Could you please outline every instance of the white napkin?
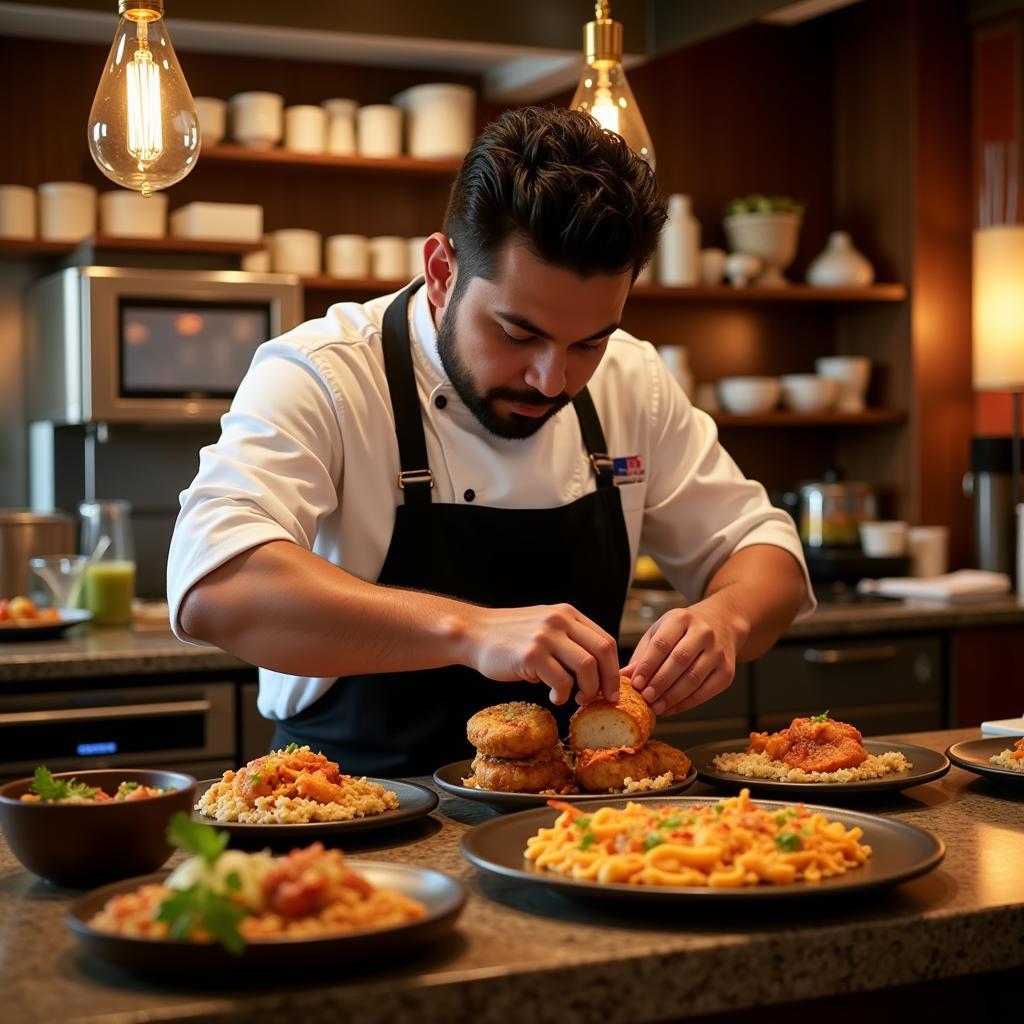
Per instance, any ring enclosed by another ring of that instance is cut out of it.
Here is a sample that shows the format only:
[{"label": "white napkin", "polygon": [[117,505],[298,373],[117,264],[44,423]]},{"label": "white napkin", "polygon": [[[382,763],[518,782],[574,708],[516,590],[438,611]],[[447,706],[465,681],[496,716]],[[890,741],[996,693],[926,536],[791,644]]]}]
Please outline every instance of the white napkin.
[{"label": "white napkin", "polygon": [[989,721],[981,723],[981,733],[988,735],[1013,736],[1017,737],[1024,736],[1024,714],[1021,718]]},{"label": "white napkin", "polygon": [[966,569],[943,575],[931,577],[892,577],[875,580],[865,579],[858,583],[858,591],[864,593],[876,593],[890,596],[957,603],[983,600],[1008,593],[1012,587],[1009,575],[990,571]]}]

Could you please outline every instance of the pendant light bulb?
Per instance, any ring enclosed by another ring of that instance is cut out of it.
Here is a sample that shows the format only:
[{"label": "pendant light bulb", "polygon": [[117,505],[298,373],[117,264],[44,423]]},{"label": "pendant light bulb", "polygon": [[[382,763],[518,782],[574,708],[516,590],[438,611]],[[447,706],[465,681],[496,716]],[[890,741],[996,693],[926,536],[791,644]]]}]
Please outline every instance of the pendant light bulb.
[{"label": "pendant light bulb", "polygon": [[622,24],[611,19],[610,0],[597,0],[595,7],[595,20],[584,25],[584,64],[579,83],[570,105],[572,109],[590,113],[601,126],[620,135],[630,148],[655,169],[655,156],[651,139],[622,67]]},{"label": "pendant light bulb", "polygon": [[115,183],[148,196],[183,179],[194,167],[199,154],[200,132],[194,101],[176,58],[163,14],[163,0],[118,0],[119,21],[109,56],[98,86],[88,120],[87,137],[90,152],[99,169]]}]

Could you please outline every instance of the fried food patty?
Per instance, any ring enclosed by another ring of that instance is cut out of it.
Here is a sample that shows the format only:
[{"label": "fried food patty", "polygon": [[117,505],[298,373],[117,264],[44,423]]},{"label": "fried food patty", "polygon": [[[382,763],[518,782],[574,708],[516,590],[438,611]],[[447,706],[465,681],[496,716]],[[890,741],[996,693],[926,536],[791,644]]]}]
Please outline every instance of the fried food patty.
[{"label": "fried food patty", "polygon": [[863,744],[861,732],[850,724],[828,719],[795,718],[788,728],[774,733],[751,733],[747,753],[765,752],[772,760],[781,760],[790,767],[810,772],[830,772],[859,766],[868,756]]},{"label": "fried food patty", "polygon": [[519,759],[502,758],[479,753],[472,763],[477,788],[494,791],[536,793],[546,790],[560,791],[571,782],[571,772],[563,757],[560,745],[555,745],[531,758]]},{"label": "fried food patty", "polygon": [[467,739],[480,753],[490,757],[520,759],[533,757],[547,751],[558,743],[558,728],[555,718],[547,709],[535,704],[517,701],[493,706],[477,712],[467,721]]},{"label": "fried food patty", "polygon": [[647,747],[654,755],[657,761],[655,776],[671,771],[674,779],[682,779],[688,774],[691,764],[690,758],[681,750],[661,741],[651,740],[647,743]]},{"label": "fried food patty", "polygon": [[602,748],[581,750],[577,752],[575,767],[575,779],[582,789],[593,792],[622,789],[627,778],[638,780],[656,777],[666,769],[658,770],[659,757],[648,745],[635,749],[631,748],[613,749]]}]

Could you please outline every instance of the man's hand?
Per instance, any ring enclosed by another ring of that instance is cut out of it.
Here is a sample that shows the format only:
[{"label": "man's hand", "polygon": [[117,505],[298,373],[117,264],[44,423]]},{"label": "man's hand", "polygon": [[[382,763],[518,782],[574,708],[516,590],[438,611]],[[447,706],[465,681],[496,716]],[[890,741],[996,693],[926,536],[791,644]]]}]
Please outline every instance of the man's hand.
[{"label": "man's hand", "polygon": [[569,699],[574,683],[578,689],[576,700],[581,706],[601,694],[610,702],[618,701],[619,671],[616,640],[570,604],[557,604],[505,609],[473,608],[466,622],[466,653],[464,662],[485,676],[498,681],[524,681],[548,685],[552,704],[561,705]]},{"label": "man's hand", "polygon": [[628,665],[622,670],[657,715],[673,714],[697,706],[726,689],[733,681],[738,650],[745,638],[741,627],[724,615],[701,602],[690,607],[670,610],[649,628],[640,641]]}]

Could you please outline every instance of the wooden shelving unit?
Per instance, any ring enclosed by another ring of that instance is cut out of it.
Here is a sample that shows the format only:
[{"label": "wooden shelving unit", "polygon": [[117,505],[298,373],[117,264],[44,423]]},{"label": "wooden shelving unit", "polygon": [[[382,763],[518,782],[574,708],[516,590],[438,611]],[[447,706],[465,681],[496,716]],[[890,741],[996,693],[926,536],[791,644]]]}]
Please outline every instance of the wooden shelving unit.
[{"label": "wooden shelving unit", "polygon": [[859,412],[842,413],[832,412],[813,414],[805,414],[788,411],[775,411],[763,414],[741,415],[718,412],[711,414],[721,428],[748,428],[855,427],[879,427],[900,425],[907,420],[906,412],[883,408],[869,408]]},{"label": "wooden shelving unit", "polygon": [[241,255],[264,250],[263,242],[253,243],[197,240],[167,237],[160,239],[97,235],[75,242],[57,242],[34,239],[30,240],[0,239],[0,256],[15,258],[34,255],[53,255],[70,253],[81,247],[91,249],[112,249],[132,251]]},{"label": "wooden shelving unit", "polygon": [[378,158],[298,153],[281,148],[259,149],[233,144],[221,144],[202,148],[198,164],[236,164],[251,168],[257,167],[307,169],[313,171],[349,171],[359,173],[380,173],[400,175],[443,177],[453,178],[461,166],[461,160],[444,159],[426,160],[405,156],[390,158]]},{"label": "wooden shelving unit", "polygon": [[827,288],[795,283],[786,287],[770,288],[752,286],[737,288],[726,285],[712,286],[672,287],[656,285],[637,285],[631,293],[630,300],[723,302],[734,303],[848,303],[871,302],[902,302],[907,296],[906,286],[896,283],[886,283],[860,287]]}]

